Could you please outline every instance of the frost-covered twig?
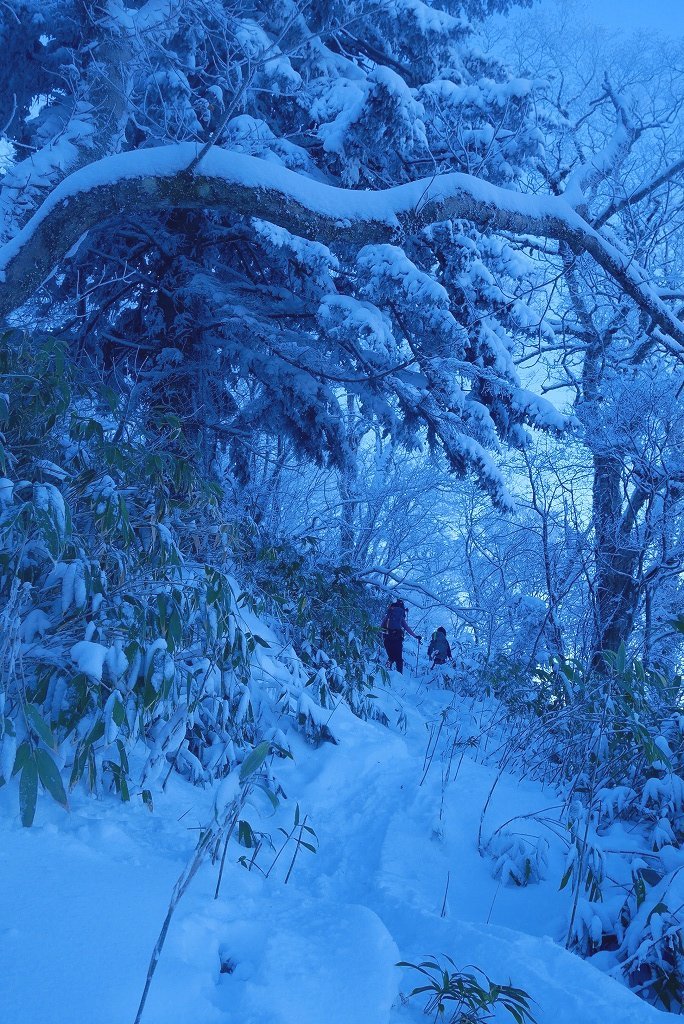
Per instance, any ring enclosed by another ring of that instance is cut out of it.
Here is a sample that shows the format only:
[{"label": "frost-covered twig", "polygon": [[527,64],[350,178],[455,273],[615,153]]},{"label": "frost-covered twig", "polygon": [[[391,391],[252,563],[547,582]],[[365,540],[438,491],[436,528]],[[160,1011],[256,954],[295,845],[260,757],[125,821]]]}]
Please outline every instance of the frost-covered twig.
[{"label": "frost-covered twig", "polygon": [[134,1024],[140,1024],[141,1019],[151,984],[165,941],[169,926],[176,908],[202,863],[207,851],[216,837],[214,829],[208,829],[201,835],[192,858],[179,877],[174,887],[166,916],[152,954],[148,968],[144,988],[135,1018]]},{"label": "frost-covered twig", "polygon": [[[143,991],[134,1024],[140,1023],[150,988],[174,912],[210,849],[220,844],[223,837],[230,838],[252,787],[251,776],[262,764],[270,749],[270,743],[261,742],[245,759],[238,775],[228,776],[218,789],[214,803],[214,823],[201,833],[193,855],[174,885],[168,910],[150,960]],[[221,873],[225,859],[225,848],[221,866]],[[220,873],[216,895],[222,878]]]}]

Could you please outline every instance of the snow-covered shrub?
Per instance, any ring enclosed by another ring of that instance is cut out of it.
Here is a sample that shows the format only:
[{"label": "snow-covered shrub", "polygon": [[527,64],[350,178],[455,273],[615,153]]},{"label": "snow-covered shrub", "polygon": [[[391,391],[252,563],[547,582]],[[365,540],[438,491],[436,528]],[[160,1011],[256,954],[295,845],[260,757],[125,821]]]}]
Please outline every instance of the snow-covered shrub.
[{"label": "snow-covered shrub", "polygon": [[[622,933],[617,955],[620,973],[645,997],[674,1013],[681,1013],[684,1007],[684,856],[670,847],[661,860],[661,868],[665,873],[661,878],[656,871],[635,867],[635,883],[622,908]],[[649,883],[643,877],[648,875]]]},{"label": "snow-covered shrub", "polygon": [[[600,674],[577,663],[554,660],[526,674],[506,671],[497,659],[493,675],[486,666],[458,677],[459,692],[466,698],[467,716],[479,726],[478,756],[522,777],[531,777],[547,785],[559,798],[559,818],[544,820],[567,847],[565,863],[557,883],[568,895],[565,923],[557,937],[585,957],[601,953],[602,965],[658,1006],[678,1012],[684,1004],[684,893],[681,880],[684,867],[684,718],[681,705],[681,679],[629,659],[624,649],[604,655],[604,671]],[[533,844],[512,833],[507,823],[479,845],[483,854],[492,859],[493,872],[504,881],[523,885],[532,863]]]},{"label": "snow-covered shrub", "polygon": [[[551,779],[568,794],[566,822],[570,846],[561,886],[570,885],[572,897],[566,943],[586,955],[609,950],[614,960],[614,971],[650,1001],[676,1012],[684,1005],[683,917],[680,879],[684,857],[684,739],[681,708],[681,681],[627,658],[624,647],[604,655],[605,671],[600,674],[586,672],[579,666],[556,665],[565,692],[556,691],[553,710],[542,716],[536,729],[526,729],[526,768],[541,778]],[[630,839],[625,844],[623,827],[628,826]]]},{"label": "snow-covered shrub", "polygon": [[503,883],[524,886],[536,883],[547,877],[549,843],[544,837],[533,838],[517,834],[509,830],[497,831],[487,845],[487,853],[492,859],[492,875]]},{"label": "snow-covered shrub", "polygon": [[[33,344],[14,336],[4,336],[0,358],[10,391],[3,405],[2,502],[0,509],[0,616],[4,625],[0,650],[0,784],[18,774],[22,817],[26,825],[33,819],[39,783],[63,805],[67,800],[63,776],[71,789],[83,783],[95,793],[112,786],[125,800],[137,795],[151,805],[152,792],[174,769],[200,785],[227,774],[260,739],[280,743],[283,718],[325,738],[323,707],[345,686],[343,669],[329,658],[325,666],[307,651],[304,662],[291,643],[281,650],[255,614],[255,600],[235,582],[241,559],[229,542],[220,490],[202,472],[180,429],[165,416],[154,432],[128,420],[126,408],[102,385],[86,383],[55,339]],[[326,580],[330,605],[334,580]]]},{"label": "snow-covered shrub", "polygon": [[595,831],[595,818],[592,805],[587,806],[578,798],[573,800],[568,811],[567,822],[570,843],[563,876],[559,884],[562,890],[570,883],[572,898],[569,919],[567,944],[585,953],[591,953],[601,945],[604,931],[614,931],[612,918],[606,919],[603,906],[603,890],[605,875],[605,860],[601,842]]},{"label": "snow-covered shrub", "polygon": [[330,707],[341,693],[356,713],[362,716],[374,714],[371,694],[375,672],[371,657],[378,644],[378,625],[386,605],[357,580],[352,566],[334,564],[322,553],[320,542],[313,536],[265,538],[249,523],[242,520],[238,527],[241,539],[238,552],[240,576],[250,587],[258,612],[274,623],[279,633],[290,640],[307,671],[307,684],[314,700],[323,708]]}]

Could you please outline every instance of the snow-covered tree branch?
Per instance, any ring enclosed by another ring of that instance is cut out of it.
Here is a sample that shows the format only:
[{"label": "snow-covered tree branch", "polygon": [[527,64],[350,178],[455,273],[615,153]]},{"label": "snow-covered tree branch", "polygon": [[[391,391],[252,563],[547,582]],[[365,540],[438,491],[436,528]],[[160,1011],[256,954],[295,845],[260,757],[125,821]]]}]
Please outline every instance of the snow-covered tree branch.
[{"label": "snow-covered tree branch", "polygon": [[28,298],[86,232],[112,217],[162,209],[219,209],[265,220],[311,240],[362,245],[397,241],[425,226],[448,220],[472,220],[478,227],[554,239],[567,243],[576,254],[588,253],[674,342],[684,346],[684,324],[659,297],[636,262],[589,225],[563,198],[521,194],[459,172],[430,177],[375,192],[342,189],[306,178],[252,156],[211,149],[196,172],[185,173],[198,148],[190,143],[107,157],[71,174],[57,187],[17,236],[0,250],[0,315],[7,317]]}]

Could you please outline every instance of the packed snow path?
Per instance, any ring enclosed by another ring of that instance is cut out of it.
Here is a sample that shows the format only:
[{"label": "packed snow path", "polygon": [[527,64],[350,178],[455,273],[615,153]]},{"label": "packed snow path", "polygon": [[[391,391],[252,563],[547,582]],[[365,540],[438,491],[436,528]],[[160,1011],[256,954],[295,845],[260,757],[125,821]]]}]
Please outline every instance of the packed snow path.
[{"label": "packed snow path", "polygon": [[[287,795],[275,817],[267,821],[262,803],[244,812],[256,831],[269,831],[279,847],[278,825],[291,828],[296,802],[319,838],[317,854],[300,849],[288,885],[283,884],[295,847],[290,843],[267,879],[235,863],[241,850],[235,844],[218,901],[213,899],[217,868],[206,864],[179,906],[170,929],[143,1019],[144,1024],[413,1024],[425,1019],[420,1001],[402,998],[419,980],[395,965],[400,959],[418,962],[428,954],[449,954],[459,966],[478,965],[496,981],[510,982],[530,992],[539,1024],[644,1024],[664,1018],[622,986],[552,941],[560,932],[567,895],[558,893],[561,862],[550,864],[549,881],[522,889],[498,885],[476,848],[479,819],[494,771],[465,758],[447,788],[441,817],[442,786],[439,762],[433,761],[421,786],[428,729],[454,695],[394,677],[394,692],[383,701],[394,722],[401,711],[406,715],[406,733],[357,720],[342,706],[330,720],[339,743],[314,750],[292,733],[294,760],[279,763],[276,771]],[[158,796],[154,815],[142,807],[80,797],[67,818],[43,800],[34,829],[21,829],[13,803],[17,793],[1,790],[0,901],[0,949],[7,983],[3,987],[3,1019],[43,1024],[132,1024],[152,949],[165,914],[172,885],[193,848],[197,828],[207,817],[212,795],[176,781],[169,793]],[[540,789],[504,778],[487,813],[494,824],[541,805]],[[269,853],[258,860],[265,871],[274,857]]]}]

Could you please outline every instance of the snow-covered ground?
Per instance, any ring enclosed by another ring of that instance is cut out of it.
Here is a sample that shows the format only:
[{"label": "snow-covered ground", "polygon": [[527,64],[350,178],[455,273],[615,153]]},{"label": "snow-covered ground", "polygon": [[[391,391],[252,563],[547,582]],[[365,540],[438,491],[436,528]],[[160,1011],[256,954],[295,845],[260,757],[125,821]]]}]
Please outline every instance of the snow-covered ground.
[{"label": "snow-covered ground", "polygon": [[[530,992],[538,1024],[644,1024],[664,1018],[617,982],[563,948],[561,940],[570,896],[558,888],[563,865],[561,844],[551,843],[547,879],[524,888],[499,884],[476,848],[480,816],[495,773],[472,756],[455,756],[443,800],[442,763],[437,755],[426,765],[426,750],[446,706],[458,717],[453,693],[395,676],[392,690],[381,697],[391,728],[355,719],[343,705],[333,712],[330,724],[339,742],[313,749],[293,730],[288,736],[295,759],[276,762],[276,773],[287,797],[275,813],[264,799],[244,810],[253,830],[271,833],[277,851],[294,818],[296,804],[318,837],[318,853],[300,849],[286,885],[294,845],[291,841],[267,877],[236,862],[252,852],[232,843],[219,898],[214,900],[218,866],[205,863],[182,900],[172,921],[142,1021],[146,1024],[407,1024],[424,1020],[420,998],[404,999],[419,979],[396,961],[418,962],[428,955],[449,954],[459,966],[478,965],[495,981],[510,982]],[[200,826],[209,819],[213,794],[173,778],[166,792],[156,794],[153,814],[141,803],[73,794],[68,815],[46,800],[39,801],[35,827],[24,830],[18,821],[16,787],[0,789],[0,949],[3,972],[2,1020],[41,1024],[133,1024],[150,956],[165,915],[172,886],[192,853]],[[534,785],[503,776],[486,813],[485,835],[513,816],[546,808],[554,799]],[[276,854],[262,848],[256,863],[267,871]]]}]

